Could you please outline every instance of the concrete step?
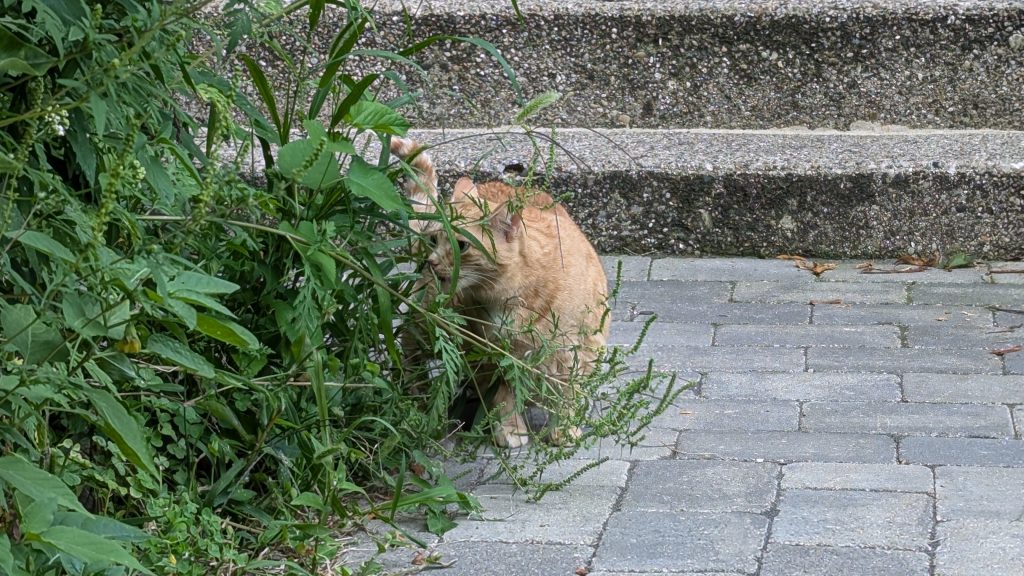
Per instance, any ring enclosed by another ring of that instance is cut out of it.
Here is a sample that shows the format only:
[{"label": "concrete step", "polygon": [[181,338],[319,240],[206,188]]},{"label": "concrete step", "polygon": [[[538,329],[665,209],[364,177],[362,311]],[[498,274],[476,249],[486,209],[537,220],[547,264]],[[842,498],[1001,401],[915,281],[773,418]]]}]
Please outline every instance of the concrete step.
[{"label": "concrete step", "polygon": [[[859,121],[923,128],[1024,129],[1024,2],[1017,0],[729,0],[519,0],[523,20],[518,19],[509,0],[381,0],[375,4],[379,36],[373,44],[400,48],[434,33],[473,36],[493,42],[516,71],[527,99],[549,89],[565,94],[562,102],[537,118],[536,124],[587,127],[706,128],[760,129],[799,126],[844,129]],[[519,106],[497,63],[476,46],[441,44],[416,57],[427,73],[409,73],[410,86],[425,90],[425,98],[412,116],[416,126],[453,128],[509,124]]]},{"label": "concrete step", "polygon": [[[962,251],[986,259],[1024,258],[1024,132],[924,130],[839,132],[800,130],[750,131],[716,130],[557,130],[557,148],[551,149],[545,132],[530,134],[511,130],[423,130],[411,135],[435,146],[432,153],[445,186],[466,173],[481,179],[525,174],[535,167],[534,185],[547,188],[555,195],[568,194],[565,203],[602,253],[714,254],[773,255],[787,253],[848,258],[893,257],[905,254]],[[548,170],[543,167],[552,153],[554,161]]]}]

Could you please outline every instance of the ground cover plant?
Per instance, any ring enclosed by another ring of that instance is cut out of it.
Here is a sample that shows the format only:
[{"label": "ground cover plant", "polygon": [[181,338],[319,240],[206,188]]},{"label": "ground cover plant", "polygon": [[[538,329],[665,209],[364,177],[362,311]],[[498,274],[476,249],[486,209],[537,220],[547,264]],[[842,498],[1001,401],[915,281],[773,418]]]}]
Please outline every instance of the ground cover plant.
[{"label": "ground cover plant", "polygon": [[[444,474],[441,459],[473,454],[488,439],[486,420],[464,424],[452,454],[453,408],[461,399],[469,358],[491,358],[527,394],[538,395],[529,364],[504,354],[501,346],[474,339],[440,300],[425,309],[408,292],[416,273],[399,266],[413,259],[410,210],[393,183],[408,170],[375,149],[410,127],[399,111],[414,98],[394,66],[415,70],[415,53],[439,41],[470,41],[507,69],[499,54],[481,40],[419,39],[400,51],[363,50],[357,42],[372,29],[372,16],[357,0],[227,5],[216,23],[194,2],[0,0],[0,367],[0,574],[319,574],[338,559],[338,533],[373,517],[390,523],[399,512],[417,511],[437,534],[452,526],[451,511],[472,511],[477,504]],[[498,455],[506,470],[537,497],[557,486],[542,482],[542,468],[605,436],[635,443],[652,417],[672,400],[648,366],[632,379],[619,352],[581,386],[592,399],[573,415],[588,431],[578,442],[556,448],[535,442],[524,459]],[[402,386],[403,357],[396,336],[409,309],[428,320],[438,360],[449,374],[415,390]],[[293,34],[300,45],[322,31],[325,13],[340,18],[328,55],[282,49],[281,34]],[[272,54],[287,81],[272,86],[258,54]],[[354,56],[379,61],[378,71],[355,74],[349,64]],[[254,157],[266,168],[256,182],[242,178]],[[384,143],[376,148],[357,147],[360,135]],[[355,573],[356,567],[333,566],[337,574]]]}]

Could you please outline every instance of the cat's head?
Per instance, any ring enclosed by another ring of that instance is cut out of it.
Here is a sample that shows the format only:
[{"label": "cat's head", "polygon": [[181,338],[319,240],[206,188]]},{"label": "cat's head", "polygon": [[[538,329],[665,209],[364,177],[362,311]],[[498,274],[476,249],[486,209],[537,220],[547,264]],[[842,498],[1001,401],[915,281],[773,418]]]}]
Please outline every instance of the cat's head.
[{"label": "cat's head", "polygon": [[507,282],[509,273],[515,270],[520,253],[519,247],[523,225],[521,213],[510,210],[509,201],[516,197],[512,188],[499,182],[490,182],[478,185],[468,178],[461,178],[456,184],[451,198],[446,207],[455,236],[451,240],[442,226],[435,224],[424,231],[425,241],[430,252],[426,265],[444,290],[449,290],[458,255],[458,272],[455,293],[475,292],[485,297],[488,291],[497,289]]}]

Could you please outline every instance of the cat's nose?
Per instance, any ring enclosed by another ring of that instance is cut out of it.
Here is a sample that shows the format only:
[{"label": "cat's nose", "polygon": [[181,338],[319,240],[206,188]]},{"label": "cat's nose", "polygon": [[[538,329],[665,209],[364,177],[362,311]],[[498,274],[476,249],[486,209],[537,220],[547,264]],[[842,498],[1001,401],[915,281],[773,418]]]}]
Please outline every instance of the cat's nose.
[{"label": "cat's nose", "polygon": [[427,261],[428,265],[432,268],[436,268],[439,264],[439,260],[436,256],[432,255],[428,257]]}]

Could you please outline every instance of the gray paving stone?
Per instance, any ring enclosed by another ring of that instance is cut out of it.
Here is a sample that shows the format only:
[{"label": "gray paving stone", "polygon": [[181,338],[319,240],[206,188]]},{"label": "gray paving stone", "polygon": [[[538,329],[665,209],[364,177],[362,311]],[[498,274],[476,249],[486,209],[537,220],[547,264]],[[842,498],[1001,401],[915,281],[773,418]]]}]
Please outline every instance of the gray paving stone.
[{"label": "gray paving stone", "polygon": [[959,436],[1001,438],[1011,436],[1009,412],[1005,406],[995,405],[960,404],[889,403],[882,402],[808,402],[803,407],[802,428],[809,431],[874,433],[941,436]]},{"label": "gray paving stone", "polygon": [[935,576],[948,576],[1015,575],[1024,574],[1024,522],[1018,521],[973,520],[942,522],[938,525],[937,538],[939,543],[936,552]]},{"label": "gray paving stone", "polygon": [[838,300],[848,304],[860,303],[869,304],[893,304],[906,302],[907,292],[905,285],[890,283],[820,282],[808,282],[804,280],[796,282],[737,282],[733,295],[734,302],[805,303]]},{"label": "gray paving stone", "polygon": [[644,431],[644,438],[637,447],[624,446],[616,443],[610,438],[600,440],[595,446],[582,450],[576,454],[574,458],[585,459],[595,459],[606,457],[611,459],[635,461],[664,459],[674,454],[679,432],[675,430],[664,428],[655,428],[651,427]]},{"label": "gray paving stone", "polygon": [[901,462],[931,465],[977,466],[1003,466],[1024,468],[1024,441],[1017,439],[953,438],[933,437],[905,437],[898,443]]},{"label": "gray paving stone", "polygon": [[709,300],[681,300],[675,303],[666,303],[656,306],[649,302],[624,300],[620,298],[613,314],[613,319],[627,321],[642,321],[653,314],[657,314],[658,321],[664,322],[710,324],[807,324],[809,320],[811,305],[791,304],[722,303]]},{"label": "gray paving stone", "polygon": [[810,273],[799,269],[791,262],[780,260],[761,260],[745,258],[717,258],[711,259],[689,258],[666,258],[654,260],[651,269],[651,280],[740,281],[758,281],[801,280],[812,283],[815,277]]},{"label": "gray paving stone", "polygon": [[797,402],[770,401],[685,399],[677,402],[678,409],[674,407],[657,417],[652,425],[661,428],[689,430],[797,431],[799,419],[799,408]]},{"label": "gray paving stone", "polygon": [[949,520],[980,519],[1015,521],[1024,523],[1024,468],[962,467],[944,466],[936,469],[937,518],[941,521]]},{"label": "gray paving stone", "polygon": [[510,485],[483,485],[473,492],[485,510],[478,516],[458,521],[458,525],[443,536],[446,542],[470,541],[547,543],[552,544],[594,545],[610,513],[619,493],[619,488],[599,486],[579,486],[571,484],[562,490],[548,493],[541,502],[528,502],[523,492]]},{"label": "gray paving stone", "polygon": [[[838,263],[837,269],[827,272],[820,277],[822,281],[876,282],[883,283],[911,283],[969,284],[985,282],[985,275],[988,271],[983,267],[977,267],[948,270],[938,268],[927,268],[921,272],[901,273],[863,273],[856,266],[863,262],[854,262],[848,261]],[[908,270],[914,267],[889,261],[873,261],[875,269],[886,270]]]},{"label": "gray paving stone", "polygon": [[755,571],[768,521],[764,516],[746,513],[694,513],[626,510],[615,514],[609,520],[592,564],[594,571],[664,572],[669,571],[729,571],[750,573]]},{"label": "gray paving stone", "polygon": [[1007,373],[1021,375],[1019,374],[1024,374],[1024,353],[1020,352],[1015,352],[1017,353],[1008,354],[1003,357]]},{"label": "gray paving stone", "polygon": [[713,461],[709,460],[664,460],[638,463],[634,469],[621,504],[623,510],[681,511],[708,512],[763,512],[769,509],[776,493],[779,466],[775,464]]},{"label": "gray paving stone", "polygon": [[[432,551],[440,554],[442,563],[455,562],[451,566],[437,573],[446,576],[474,576],[508,574],[527,576],[572,575],[578,568],[585,567],[594,551],[591,547],[524,543],[474,542],[441,543]],[[406,569],[414,567],[407,564]],[[426,570],[428,574],[434,571]]]},{"label": "gray paving stone", "polygon": [[851,491],[785,490],[780,501],[780,511],[773,524],[771,540],[778,543],[793,544],[876,547],[909,550],[927,550],[932,520],[932,501],[928,496],[920,494],[882,493]]},{"label": "gray paving stone", "polygon": [[1000,310],[996,310],[994,313],[995,325],[1003,327],[1021,327],[1024,323],[1024,314],[1007,311],[1010,310],[1020,310],[1024,313],[1024,305],[1015,308]]},{"label": "gray paving stone", "polygon": [[[696,324],[669,323],[656,321],[649,328],[641,346],[664,345],[710,346],[714,330],[712,326]],[[632,346],[638,339],[645,324],[641,319],[633,322],[613,322],[610,328],[609,345]]]},{"label": "gray paving stone", "polygon": [[731,298],[732,284],[724,282],[644,281],[646,282],[626,281],[621,283],[617,297],[611,301],[616,310],[635,308],[638,312],[652,312],[661,315],[681,306],[714,303],[727,303]]},{"label": "gray paving stone", "polygon": [[986,275],[994,284],[1006,284],[1017,285],[1024,284],[1024,262],[991,262],[988,267],[993,273]]},{"label": "gray paving stone", "polygon": [[678,458],[708,458],[749,461],[797,462],[804,461],[839,462],[895,463],[895,440],[885,435],[790,432],[719,432],[685,431],[680,434],[678,441]]},{"label": "gray paving stone", "polygon": [[[585,472],[580,476],[573,480],[573,485],[584,486],[597,486],[624,487],[628,476],[630,463],[623,460],[609,460]],[[581,458],[557,462],[547,467],[538,481],[545,482],[556,482],[561,481],[596,461],[593,459],[585,459]],[[510,484],[514,482],[496,459],[492,459],[487,465],[483,472],[482,479],[489,484]],[[526,462],[519,462],[512,458],[510,463],[524,465],[523,474],[529,474],[537,468]]]},{"label": "gray paving stone", "polygon": [[753,347],[718,347],[651,345],[644,348],[628,360],[631,367],[638,368],[645,368],[647,358],[653,358],[657,370],[674,371],[748,370],[753,371],[803,371],[805,366],[804,351],[799,348]]},{"label": "gray paving stone", "polygon": [[1018,406],[1013,409],[1012,413],[1016,431],[1017,439],[1024,438],[1024,406]]},{"label": "gray paving stone", "polygon": [[715,345],[722,346],[854,346],[877,348],[881,347],[896,348],[901,346],[898,327],[892,326],[837,326],[815,325],[721,325],[715,329]]},{"label": "gray paving stone", "polygon": [[751,373],[711,372],[705,377],[701,388],[702,396],[714,399],[729,398],[799,400],[876,401],[900,401],[899,379],[896,375],[869,373],[843,373],[839,372]]},{"label": "gray paving stone", "polygon": [[928,285],[912,286],[911,291],[911,301],[916,304],[935,304],[987,306],[991,305],[1012,307],[1024,305],[1024,286],[1016,285],[982,284],[967,285]]},{"label": "gray paving stone", "polygon": [[773,544],[768,546],[760,576],[871,576],[875,575],[910,576],[927,576],[929,572],[929,559],[927,555],[919,552],[895,551],[875,549],[840,547],[801,546]]},{"label": "gray paving stone", "polygon": [[651,261],[650,257],[634,256],[621,256],[605,255],[600,257],[602,264],[610,283],[614,283],[616,278],[618,263],[622,263],[621,281],[642,281],[647,280]]},{"label": "gray paving stone", "polygon": [[903,389],[906,399],[911,402],[919,402],[988,403],[1024,403],[1024,376],[1002,375],[964,375],[909,373],[903,375]]},{"label": "gray paving stone", "polygon": [[891,305],[824,305],[820,304],[813,307],[813,324],[826,324],[830,325],[843,324],[866,325],[874,324],[915,325],[929,325],[933,324],[956,325],[993,326],[992,312],[986,308],[961,306]]},{"label": "gray paving stone", "polygon": [[995,327],[958,326],[952,325],[928,325],[924,326],[910,326],[907,330],[907,345],[916,348],[941,348],[952,349],[973,348],[987,350],[1002,349],[1018,343],[1024,343],[1024,329],[1012,329]]},{"label": "gray paving stone", "polygon": [[782,489],[795,489],[862,490],[931,493],[933,489],[932,470],[923,466],[851,463],[829,463],[807,462],[786,465],[783,469]]},{"label": "gray paving stone", "polygon": [[810,371],[826,370],[852,372],[863,371],[893,373],[918,372],[928,371],[960,374],[975,373],[1002,374],[1002,364],[999,358],[983,350],[913,349],[877,349],[855,348],[812,347],[807,350],[807,366]]}]

